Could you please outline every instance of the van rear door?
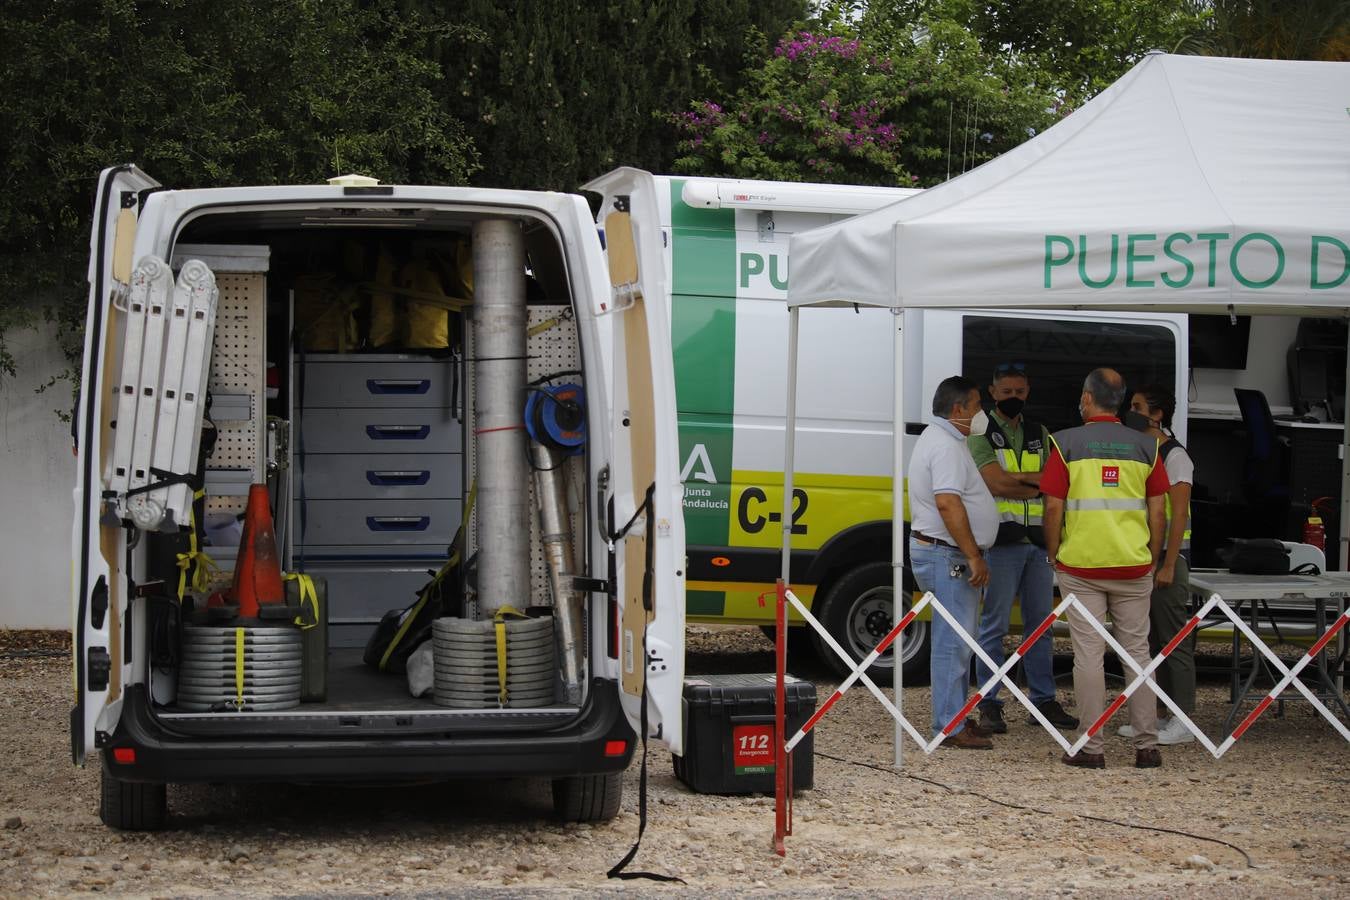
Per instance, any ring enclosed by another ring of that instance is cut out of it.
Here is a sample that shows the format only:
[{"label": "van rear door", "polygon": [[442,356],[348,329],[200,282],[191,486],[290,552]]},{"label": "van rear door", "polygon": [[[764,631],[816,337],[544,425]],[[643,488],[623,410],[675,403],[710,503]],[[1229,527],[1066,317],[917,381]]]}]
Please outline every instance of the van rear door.
[{"label": "van rear door", "polygon": [[126,550],[125,534],[116,520],[102,522],[102,477],[111,447],[111,387],[116,383],[119,361],[114,350],[121,333],[120,310],[130,286],[140,195],[160,185],[131,164],[105,169],[99,178],[92,227],[88,280],[90,289],[80,394],[74,415],[77,465],[72,542],[73,656],[75,705],[71,713],[72,758],[78,766],[117,724],[123,697],[122,669],[127,654],[122,642],[127,580],[121,563]]},{"label": "van rear door", "polygon": [[681,716],[684,626],[684,525],[682,515],[682,488],[679,479],[673,367],[669,323],[661,280],[659,229],[648,236],[633,218],[626,198],[602,213],[612,292],[610,313],[617,317],[614,333],[614,401],[613,521],[618,530],[628,527],[627,537],[616,550],[620,610],[619,637],[620,688],[627,714],[637,724],[645,692],[648,735],[677,753],[682,753]]}]

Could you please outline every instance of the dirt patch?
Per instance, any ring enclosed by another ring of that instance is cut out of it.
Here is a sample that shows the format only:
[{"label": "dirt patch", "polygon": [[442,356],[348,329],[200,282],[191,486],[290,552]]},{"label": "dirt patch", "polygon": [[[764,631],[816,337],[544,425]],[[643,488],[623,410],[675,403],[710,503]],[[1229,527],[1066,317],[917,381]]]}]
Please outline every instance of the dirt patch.
[{"label": "dirt patch", "polygon": [[[859,686],[823,719],[816,738],[815,789],[798,795],[786,859],[771,853],[772,799],[694,795],[674,778],[667,753],[651,753],[649,829],[634,867],[677,875],[701,891],[727,895],[749,891],[815,894],[830,888],[865,894],[1051,894],[1268,896],[1278,894],[1344,896],[1350,879],[1350,823],[1342,809],[1350,747],[1304,704],[1291,704],[1282,719],[1271,709],[1221,761],[1196,744],[1163,748],[1164,769],[1134,770],[1127,741],[1109,737],[1107,770],[1072,770],[1057,763],[1060,751],[1043,732],[1009,710],[1010,731],[991,752],[940,750],[927,758],[907,743],[903,772],[891,770],[893,726],[875,701]],[[21,896],[101,892],[137,896],[478,892],[491,887],[521,890],[664,892],[674,889],[650,883],[606,881],[604,872],[625,853],[637,831],[637,765],[628,772],[623,813],[603,826],[563,826],[551,821],[547,783],[521,780],[391,788],[172,786],[169,831],[153,835],[117,833],[101,826],[97,817],[98,770],[71,768],[67,729],[70,694],[69,657],[7,658],[0,657],[0,893]],[[771,649],[757,629],[691,629],[688,662],[690,672],[771,671]],[[1227,684],[1210,680],[1201,687],[1197,722],[1215,734],[1227,710]],[[928,689],[906,688],[903,708],[918,724],[926,721]],[[825,697],[836,683],[819,665],[794,665]]]}]

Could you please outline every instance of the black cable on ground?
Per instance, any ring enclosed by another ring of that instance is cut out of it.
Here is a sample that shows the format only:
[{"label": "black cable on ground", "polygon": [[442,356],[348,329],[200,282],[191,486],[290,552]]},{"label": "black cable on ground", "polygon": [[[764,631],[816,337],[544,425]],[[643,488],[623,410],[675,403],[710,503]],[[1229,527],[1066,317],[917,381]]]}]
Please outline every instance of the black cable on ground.
[{"label": "black cable on ground", "polygon": [[[1064,813],[1008,802],[968,788],[955,788],[939,781],[873,764],[836,756],[816,750],[815,756],[899,776],[937,787],[952,793],[962,793],[969,794],[1003,807],[1057,817]],[[1177,835],[1200,841],[1218,844],[1231,849],[1243,857],[1248,868],[1256,868],[1249,854],[1240,847],[1226,841],[1181,830],[1158,826],[1143,825],[1079,813],[1074,813],[1080,818],[1121,827]]]}]

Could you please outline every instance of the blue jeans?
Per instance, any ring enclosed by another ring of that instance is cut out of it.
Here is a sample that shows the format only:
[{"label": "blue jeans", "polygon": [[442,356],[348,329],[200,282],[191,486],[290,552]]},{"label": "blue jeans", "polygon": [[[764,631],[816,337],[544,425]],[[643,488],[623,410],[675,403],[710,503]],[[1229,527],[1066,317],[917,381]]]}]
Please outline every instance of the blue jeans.
[{"label": "blue jeans", "polygon": [[[990,570],[990,583],[986,589],[979,627],[978,643],[993,661],[1001,666],[1005,660],[1003,641],[1009,630],[1011,606],[1015,595],[1019,596],[1024,635],[1035,629],[1053,610],[1053,588],[1052,573],[1045,550],[1029,543],[993,546],[985,554]],[[1037,704],[1055,699],[1052,635],[1048,631],[1023,654],[1022,660],[1030,700]],[[977,684],[982,685],[994,672],[976,659]],[[993,688],[981,703],[1002,707],[1003,701],[997,698],[1000,684]]]},{"label": "blue jeans", "polygon": [[[980,590],[970,585],[965,556],[960,550],[940,545],[923,543],[911,538],[909,545],[912,571],[920,588],[933,594],[971,636],[975,635],[980,602]],[[932,734],[936,737],[961,710],[965,704],[969,687],[970,661],[974,651],[959,637],[942,617],[935,612],[932,618],[930,668],[932,699]],[[951,733],[957,733],[965,727],[963,721]],[[962,572],[953,575],[953,566],[961,566]]]}]

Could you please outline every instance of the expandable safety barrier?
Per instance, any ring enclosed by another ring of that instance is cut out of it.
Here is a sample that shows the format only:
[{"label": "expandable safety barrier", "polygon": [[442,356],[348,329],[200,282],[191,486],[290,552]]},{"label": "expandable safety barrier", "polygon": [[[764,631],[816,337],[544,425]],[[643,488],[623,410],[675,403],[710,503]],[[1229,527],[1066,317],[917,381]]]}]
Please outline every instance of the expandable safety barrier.
[{"label": "expandable safety barrier", "polygon": [[[999,667],[931,592],[926,592],[880,641],[870,654],[857,664],[783,582],[778,583],[778,622],[781,635],[789,604],[852,671],[795,734],[784,740],[784,719],[779,716],[775,734],[781,749],[779,770],[790,765],[790,753],[854,684],[861,682],[926,755],[934,751],[998,683],[1009,691],[1067,754],[1075,755],[1146,682],[1157,697],[1216,759],[1222,757],[1280,695],[1292,685],[1350,743],[1350,729],[1297,677],[1350,621],[1350,609],[1345,610],[1295,664],[1289,668],[1217,593],[1211,595],[1171,641],[1143,667],[1124,651],[1108,629],[1070,593],[1035,627]],[[1215,611],[1228,619],[1281,678],[1221,743],[1215,744],[1151,678],[1161,663]],[[1028,649],[1047,632],[1060,616],[1075,606],[1134,677],[1112,703],[1072,743],[1042,714],[1008,674]],[[893,702],[865,672],[927,607],[933,609],[993,674],[972,693],[964,707],[934,736],[927,739],[902,713],[899,693]],[[790,796],[786,796],[785,782],[780,780],[780,794],[776,799],[775,850],[783,855],[782,835],[791,833]],[[778,673],[785,672],[785,640],[778,640]]]}]

